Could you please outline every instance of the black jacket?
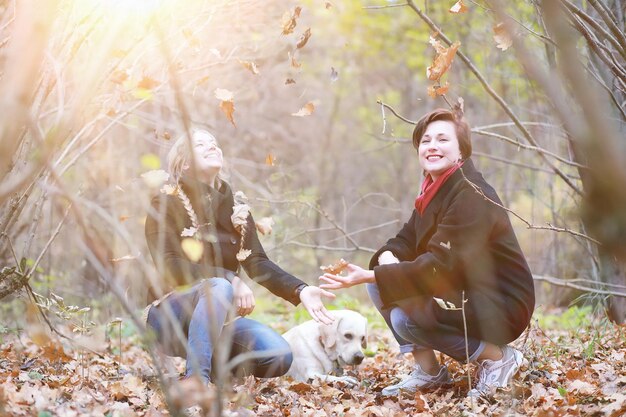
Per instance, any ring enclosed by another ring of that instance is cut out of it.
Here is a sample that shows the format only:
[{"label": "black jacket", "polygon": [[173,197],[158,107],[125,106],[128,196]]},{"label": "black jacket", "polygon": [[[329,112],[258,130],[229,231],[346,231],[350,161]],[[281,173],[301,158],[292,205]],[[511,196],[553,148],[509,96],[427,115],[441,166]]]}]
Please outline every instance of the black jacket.
[{"label": "black jacket", "polygon": [[[514,333],[521,332],[527,325],[533,312],[535,299],[533,279],[527,263],[516,238],[506,211],[486,199],[502,204],[494,189],[488,184],[474,166],[469,158],[443,185],[425,210],[422,217],[415,209],[410,219],[395,237],[389,240],[370,260],[370,269],[374,268],[376,280],[383,302],[387,305],[402,305],[402,301],[415,297],[437,297],[454,303],[457,307],[461,307],[461,292],[464,291],[469,315],[479,320],[501,316],[506,325],[518,327]],[[378,265],[378,256],[389,249],[401,262],[389,265]],[[465,178],[482,191],[477,191]]]},{"label": "black jacket", "polygon": [[[231,280],[237,273],[240,263],[235,257],[240,248],[241,237],[232,224],[231,217],[233,213],[234,198],[231,187],[222,180],[218,190],[208,185],[185,178],[181,181],[181,187],[189,198],[197,216],[201,231],[209,239],[203,239],[203,253],[201,259],[197,262],[190,261],[181,249],[181,233],[184,229],[192,226],[189,216],[178,196],[160,193],[152,199],[152,208],[146,220],[145,229],[146,240],[154,262],[165,279],[164,291],[170,290],[179,285],[189,284],[204,278],[221,277]],[[241,263],[248,276],[276,295],[296,305],[300,302],[294,290],[304,282],[286,272],[268,258],[259,240],[253,218],[248,216],[243,248],[251,250],[251,254]]]}]

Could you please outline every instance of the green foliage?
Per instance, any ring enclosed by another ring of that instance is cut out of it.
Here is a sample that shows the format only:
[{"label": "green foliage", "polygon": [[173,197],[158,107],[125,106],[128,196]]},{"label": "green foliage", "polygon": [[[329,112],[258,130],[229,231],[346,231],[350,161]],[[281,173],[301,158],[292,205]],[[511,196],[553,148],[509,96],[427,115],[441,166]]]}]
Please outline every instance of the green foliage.
[{"label": "green foliage", "polygon": [[577,330],[590,327],[592,324],[592,306],[574,306],[569,308],[560,314],[546,314],[539,311],[535,313],[539,326],[544,329],[569,330]]}]

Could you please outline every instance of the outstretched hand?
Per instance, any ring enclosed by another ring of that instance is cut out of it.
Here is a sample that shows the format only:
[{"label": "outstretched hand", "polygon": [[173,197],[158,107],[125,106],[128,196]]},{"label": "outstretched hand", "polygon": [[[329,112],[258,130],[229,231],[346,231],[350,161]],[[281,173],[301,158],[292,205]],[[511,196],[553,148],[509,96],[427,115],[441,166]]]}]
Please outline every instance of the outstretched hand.
[{"label": "outstretched hand", "polygon": [[332,293],[315,286],[306,286],[300,293],[300,299],[303,305],[315,321],[325,324],[332,324],[334,318],[325,307],[322,301],[322,297],[333,299],[337,296]]},{"label": "outstretched hand", "polygon": [[346,276],[326,273],[318,278],[327,283],[320,285],[320,288],[333,290],[352,287],[352,286],[365,283],[375,283],[375,278],[374,271],[365,269],[353,264],[348,264],[346,268],[348,272]]}]

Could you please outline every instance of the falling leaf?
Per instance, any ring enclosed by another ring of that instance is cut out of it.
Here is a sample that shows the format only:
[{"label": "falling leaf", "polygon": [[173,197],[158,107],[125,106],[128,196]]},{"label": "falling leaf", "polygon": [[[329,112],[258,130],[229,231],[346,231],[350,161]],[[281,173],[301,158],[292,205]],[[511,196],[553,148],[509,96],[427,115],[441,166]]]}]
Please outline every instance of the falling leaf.
[{"label": "falling leaf", "polygon": [[295,54],[293,55],[289,52],[288,51],[288,56],[290,61],[290,65],[294,68],[300,68],[301,66],[301,65],[296,59]]},{"label": "falling leaf", "polygon": [[124,215],[120,215],[118,218],[118,219],[120,222],[124,222],[130,218],[130,216]]},{"label": "falling leaf", "polygon": [[236,255],[236,259],[240,262],[242,262],[246,260],[251,254],[251,250],[245,249],[241,249]]},{"label": "falling leaf", "polygon": [[293,12],[287,11],[283,14],[282,19],[282,34],[285,35],[292,33],[297,24],[297,18],[300,16],[301,8],[300,6],[296,6]]},{"label": "falling leaf", "polygon": [[153,94],[151,90],[143,88],[136,88],[132,90],[132,95],[136,98],[142,100],[150,100],[153,98]]},{"label": "falling leaf", "polygon": [[187,237],[181,241],[181,247],[187,258],[193,262],[198,262],[201,258],[203,254],[204,247],[202,243],[195,239]]},{"label": "falling leaf", "polygon": [[214,48],[209,49],[209,53],[210,52],[219,59],[223,58],[222,57],[221,53],[218,49]]},{"label": "falling leaf", "polygon": [[151,170],[156,170],[160,168],[161,166],[161,162],[160,158],[156,154],[150,153],[145,153],[147,154],[143,154],[140,158],[140,163],[143,168]]},{"label": "falling leaf", "polygon": [[331,82],[334,82],[338,80],[339,76],[338,72],[336,71],[334,67],[331,67],[331,71],[330,78]]},{"label": "falling leaf", "polygon": [[127,71],[125,70],[117,70],[112,73],[110,78],[112,82],[117,84],[121,84],[128,79],[129,76]]},{"label": "falling leaf", "polygon": [[429,86],[427,92],[430,97],[434,98],[438,96],[441,96],[447,93],[449,89],[449,83],[447,81],[444,86],[438,85]]},{"label": "falling leaf", "polygon": [[265,161],[266,165],[270,166],[274,166],[275,164],[275,157],[270,153],[271,154],[267,154],[266,159]]},{"label": "falling leaf", "polygon": [[469,9],[467,7],[463,2],[463,0],[460,0],[452,6],[449,10],[450,13],[456,13],[454,14],[460,13],[464,13],[468,12]]},{"label": "falling leaf", "polygon": [[508,49],[512,44],[512,39],[509,34],[504,25],[504,23],[499,23],[493,27],[494,35],[493,37],[496,43],[496,47],[504,51]]},{"label": "falling leaf", "polygon": [[314,112],[315,108],[314,104],[311,102],[309,102],[297,112],[296,113],[292,113],[292,116],[303,117],[305,116],[309,116]]},{"label": "falling leaf", "polygon": [[270,217],[264,217],[256,221],[256,227],[259,233],[263,235],[267,235],[272,233],[272,227],[274,223],[274,220]]},{"label": "falling leaf", "polygon": [[233,115],[235,110],[234,103],[231,101],[222,101],[220,104],[220,108],[222,111],[226,116],[231,123],[236,127],[236,126]]},{"label": "falling leaf", "polygon": [[214,93],[217,99],[221,100],[220,107],[222,111],[233,125],[236,126],[234,119],[234,113],[235,109],[233,100],[235,95],[230,91],[225,89],[217,88]]},{"label": "falling leaf", "polygon": [[141,177],[149,188],[157,188],[164,184],[169,178],[169,174],[163,170],[152,170],[141,174]]},{"label": "falling leaf", "polygon": [[145,76],[143,76],[143,77],[138,84],[137,87],[142,89],[151,90],[158,86],[160,83],[157,81],[149,77]]},{"label": "falling leaf", "polygon": [[309,39],[311,36],[311,30],[312,29],[308,28],[307,29],[301,36],[297,44],[296,43],[296,48],[299,49],[303,48],[307,43]]},{"label": "falling leaf", "polygon": [[217,88],[214,92],[216,98],[222,101],[233,101],[234,97],[234,93],[226,89]]},{"label": "falling leaf", "polygon": [[285,85],[294,84],[297,82],[295,80],[291,78],[287,78],[285,81]]},{"label": "falling leaf", "polygon": [[327,9],[331,9],[333,6],[331,2],[327,1],[325,3],[325,8]]},{"label": "falling leaf", "polygon": [[112,258],[111,261],[115,263],[118,262],[129,260],[133,260],[137,258],[137,256],[135,255],[127,255],[120,257],[116,258]]},{"label": "falling leaf", "polygon": [[259,73],[258,67],[257,66],[254,62],[250,61],[247,61],[239,60],[239,63],[255,75],[258,75]]},{"label": "falling leaf", "polygon": [[196,81],[196,86],[200,86],[206,84],[210,77],[211,76],[207,75],[202,77]]},{"label": "falling leaf", "polygon": [[452,62],[457,50],[460,46],[460,42],[456,41],[450,47],[446,48],[435,38],[431,36],[429,43],[435,48],[437,55],[431,65],[427,69],[427,78],[432,81],[438,81],[446,72],[449,68]]}]

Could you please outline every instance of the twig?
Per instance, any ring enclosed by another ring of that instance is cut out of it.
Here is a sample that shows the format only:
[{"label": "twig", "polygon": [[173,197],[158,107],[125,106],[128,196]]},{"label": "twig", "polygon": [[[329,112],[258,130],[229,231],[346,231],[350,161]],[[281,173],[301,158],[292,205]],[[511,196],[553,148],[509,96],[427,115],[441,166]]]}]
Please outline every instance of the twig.
[{"label": "twig", "polygon": [[488,197],[480,188],[469,180],[465,175],[462,168],[460,170],[466,182],[479,194],[486,200],[512,214],[517,218],[527,225],[527,228],[531,229],[544,230],[549,230],[559,232],[563,232],[568,233],[581,238],[586,239],[600,246],[600,242],[582,233],[574,231],[570,229],[557,227],[553,226],[547,222],[548,226],[536,226],[532,224],[514,211],[502,205]]},{"label": "twig", "polygon": [[365,9],[374,10],[392,8],[399,7],[403,7],[408,6],[408,3],[404,3],[402,4],[392,4],[388,5],[370,6],[364,6],[361,8]]},{"label": "twig", "polygon": [[563,287],[575,289],[591,293],[614,296],[618,297],[622,297],[626,298],[626,292],[620,292],[598,289],[585,286],[579,285],[572,283],[567,280],[561,279],[554,277],[538,275],[533,275],[533,279],[537,281],[542,281],[547,282],[553,285]]}]

